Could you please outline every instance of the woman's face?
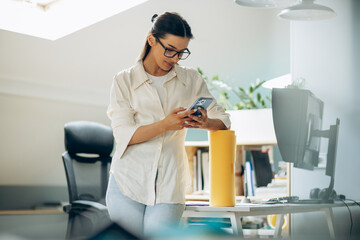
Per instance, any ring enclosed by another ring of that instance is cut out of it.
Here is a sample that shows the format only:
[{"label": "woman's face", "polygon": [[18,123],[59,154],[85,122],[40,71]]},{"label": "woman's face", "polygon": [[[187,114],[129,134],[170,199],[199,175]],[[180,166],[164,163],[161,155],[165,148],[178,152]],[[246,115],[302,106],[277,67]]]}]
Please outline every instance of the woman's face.
[{"label": "woman's face", "polygon": [[[179,61],[179,55],[175,52],[182,52],[187,49],[190,39],[185,37],[181,37],[170,34],[165,35],[165,38],[160,38],[156,39],[153,35],[149,34],[149,43],[152,48],[150,52],[156,63],[163,71],[168,72],[173,66],[175,64]],[[167,54],[169,53],[172,55],[177,54],[173,57],[168,57],[164,55],[165,51],[165,47],[167,50]]]}]

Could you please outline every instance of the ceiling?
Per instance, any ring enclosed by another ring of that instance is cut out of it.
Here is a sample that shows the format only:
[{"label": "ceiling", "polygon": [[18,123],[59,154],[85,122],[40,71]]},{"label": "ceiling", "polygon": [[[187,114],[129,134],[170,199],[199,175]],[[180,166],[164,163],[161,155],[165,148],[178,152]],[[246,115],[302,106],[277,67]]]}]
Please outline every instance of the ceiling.
[{"label": "ceiling", "polygon": [[0,29],[33,36],[50,40],[55,40],[70,34],[91,25],[143,3],[148,0],[0,0]]}]

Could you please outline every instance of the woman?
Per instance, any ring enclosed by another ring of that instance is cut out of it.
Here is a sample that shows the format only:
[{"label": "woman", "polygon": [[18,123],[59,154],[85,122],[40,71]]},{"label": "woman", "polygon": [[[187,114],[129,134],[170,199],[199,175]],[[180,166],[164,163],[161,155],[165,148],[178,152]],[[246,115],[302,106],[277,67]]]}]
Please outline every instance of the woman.
[{"label": "woman", "polygon": [[230,125],[229,117],[221,106],[214,100],[207,111],[200,109],[202,116],[198,117],[190,115],[197,110],[186,110],[198,97],[212,97],[204,81],[196,70],[186,68],[178,65],[178,61],[185,59],[191,54],[187,47],[192,36],[191,29],[187,22],[176,13],[167,12],[159,16],[154,15],[152,19],[153,24],[138,62],[132,67],[122,71],[115,76],[111,90],[110,102],[107,113],[110,119],[116,143],[116,149],[111,166],[109,183],[106,199],[107,206],[111,219],[119,223],[133,232],[139,234],[148,234],[167,223],[178,223],[185,206],[185,190],[188,178],[188,165],[184,145],[187,128],[197,128],[209,130],[229,129]]}]

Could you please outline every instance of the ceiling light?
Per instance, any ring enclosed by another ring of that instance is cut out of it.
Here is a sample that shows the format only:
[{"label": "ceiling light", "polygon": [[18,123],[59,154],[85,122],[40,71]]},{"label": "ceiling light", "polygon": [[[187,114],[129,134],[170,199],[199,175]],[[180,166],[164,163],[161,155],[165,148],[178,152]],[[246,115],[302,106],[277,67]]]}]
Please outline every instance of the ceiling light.
[{"label": "ceiling light", "polygon": [[321,5],[316,4],[315,5],[314,0],[301,0],[300,4],[295,5],[287,8],[281,11],[278,15],[278,17],[288,20],[296,20],[300,21],[313,20],[318,20],[327,19],[335,16],[336,14],[331,8]]},{"label": "ceiling light", "polygon": [[292,5],[298,2],[298,0],[234,0],[235,3],[239,5],[247,7],[264,8],[270,8],[287,7]]}]

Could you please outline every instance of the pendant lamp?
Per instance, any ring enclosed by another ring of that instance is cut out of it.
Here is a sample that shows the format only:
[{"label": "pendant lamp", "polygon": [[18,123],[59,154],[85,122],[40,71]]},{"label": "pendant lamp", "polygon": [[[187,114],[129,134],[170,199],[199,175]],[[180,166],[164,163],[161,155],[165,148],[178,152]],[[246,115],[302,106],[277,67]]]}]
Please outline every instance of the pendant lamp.
[{"label": "pendant lamp", "polygon": [[288,20],[305,21],[314,20],[318,20],[327,19],[335,16],[336,14],[331,8],[321,5],[316,4],[315,5],[314,0],[301,0],[299,4],[289,7],[281,11],[278,15],[280,18]]}]

